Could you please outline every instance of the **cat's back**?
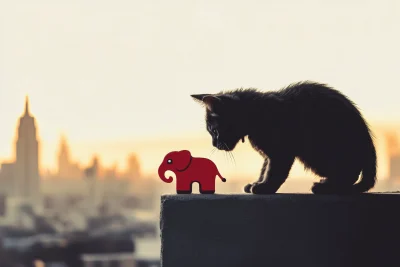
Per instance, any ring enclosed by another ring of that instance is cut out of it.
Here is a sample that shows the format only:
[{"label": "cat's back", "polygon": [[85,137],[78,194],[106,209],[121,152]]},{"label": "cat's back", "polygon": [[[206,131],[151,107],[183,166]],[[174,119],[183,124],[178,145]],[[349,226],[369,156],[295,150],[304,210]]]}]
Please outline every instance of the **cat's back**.
[{"label": "cat's back", "polygon": [[325,113],[336,113],[337,116],[348,114],[352,114],[358,117],[361,115],[356,106],[349,98],[339,91],[325,84],[307,81],[289,85],[281,90],[277,91],[277,95],[284,101],[289,104],[288,106],[294,109],[300,109],[297,111],[307,111],[312,113],[316,113],[320,112]]},{"label": "cat's back", "polygon": [[277,92],[286,104],[283,113],[288,120],[289,125],[306,133],[306,135],[313,136],[316,134],[325,134],[328,132],[339,136],[346,135],[347,137],[368,134],[369,130],[365,120],[356,106],[349,98],[339,91],[324,84],[306,81],[291,85]]},{"label": "cat's back", "polygon": [[343,94],[337,90],[325,84],[309,81],[304,81],[302,82],[294,83],[277,91],[277,93],[281,98],[289,100],[305,100],[324,101],[334,99],[336,100],[349,101],[347,97]]}]

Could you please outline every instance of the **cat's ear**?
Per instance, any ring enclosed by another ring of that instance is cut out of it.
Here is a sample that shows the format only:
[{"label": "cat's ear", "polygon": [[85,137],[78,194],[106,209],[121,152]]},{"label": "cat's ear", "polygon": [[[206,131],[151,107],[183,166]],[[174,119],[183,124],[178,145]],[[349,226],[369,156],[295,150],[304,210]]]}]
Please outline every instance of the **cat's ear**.
[{"label": "cat's ear", "polygon": [[205,105],[207,109],[212,110],[213,105],[216,103],[221,101],[222,100],[218,97],[214,95],[210,94],[198,94],[194,95],[191,95],[195,100],[200,102]]},{"label": "cat's ear", "polygon": [[199,102],[203,102],[203,98],[207,97],[205,96],[210,96],[210,94],[194,94],[190,96],[193,98],[194,98],[194,100]]},{"label": "cat's ear", "polygon": [[218,97],[214,95],[208,95],[203,98],[203,102],[208,110],[213,111],[213,109],[217,103],[221,103],[221,99]]}]

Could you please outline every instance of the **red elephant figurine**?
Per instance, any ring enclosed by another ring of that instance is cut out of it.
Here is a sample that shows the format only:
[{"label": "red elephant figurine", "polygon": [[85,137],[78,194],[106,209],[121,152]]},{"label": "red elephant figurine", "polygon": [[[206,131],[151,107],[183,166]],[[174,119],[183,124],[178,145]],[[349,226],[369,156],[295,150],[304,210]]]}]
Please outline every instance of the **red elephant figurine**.
[{"label": "red elephant figurine", "polygon": [[167,154],[158,169],[158,173],[161,180],[167,183],[171,183],[173,179],[170,175],[169,179],[165,177],[165,172],[169,170],[175,173],[176,177],[176,188],[177,194],[192,194],[192,182],[199,182],[199,189],[201,194],[214,194],[215,190],[215,180],[217,175],[224,183],[227,180],[221,176],[214,162],[206,158],[194,157],[193,158],[189,150],[182,150],[180,151],[173,151]]}]

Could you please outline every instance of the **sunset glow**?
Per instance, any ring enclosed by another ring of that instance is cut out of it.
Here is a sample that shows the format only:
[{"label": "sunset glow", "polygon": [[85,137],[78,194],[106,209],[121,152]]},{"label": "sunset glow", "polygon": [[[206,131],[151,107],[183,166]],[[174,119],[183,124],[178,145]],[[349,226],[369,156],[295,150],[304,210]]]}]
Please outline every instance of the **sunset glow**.
[{"label": "sunset glow", "polygon": [[[372,125],[400,123],[400,91],[396,88],[400,41],[397,31],[400,24],[397,1],[372,1],[361,6],[357,2],[339,1],[332,5],[306,2],[287,1],[249,2],[244,5],[225,1],[204,1],[197,3],[186,1],[151,2],[125,1],[112,2],[98,1],[95,6],[89,1],[73,1],[60,5],[44,0],[32,2],[3,1],[0,5],[0,16],[5,27],[0,27],[0,118],[2,125],[0,136],[0,158],[4,160],[13,158],[16,122],[23,110],[25,94],[30,96],[32,114],[36,117],[41,148],[41,169],[55,169],[55,158],[61,133],[68,137],[73,158],[87,165],[94,153],[99,154],[103,163],[110,166],[116,163],[122,169],[128,154],[133,152],[139,155],[145,173],[152,173],[159,160],[167,151],[181,148],[190,149],[202,156],[207,156],[212,149],[204,124],[204,110],[190,98],[190,94],[211,92],[242,87],[255,87],[265,90],[275,90],[296,81],[309,79],[328,83],[353,99]],[[259,171],[261,159],[246,143],[234,151],[236,166],[225,158],[225,154],[221,152],[213,156],[227,173],[255,175]],[[386,161],[384,143],[378,156],[381,163]],[[189,142],[169,141],[188,138]],[[379,171],[386,172],[384,163]],[[278,19],[279,27],[273,22]],[[360,15],[354,18],[354,11]]]}]

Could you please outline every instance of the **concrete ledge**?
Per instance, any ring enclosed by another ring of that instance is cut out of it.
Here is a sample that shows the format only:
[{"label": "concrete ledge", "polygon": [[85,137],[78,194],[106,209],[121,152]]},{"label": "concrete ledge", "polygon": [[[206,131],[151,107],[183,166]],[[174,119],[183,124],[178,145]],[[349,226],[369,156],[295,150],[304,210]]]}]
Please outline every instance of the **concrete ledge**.
[{"label": "concrete ledge", "polygon": [[242,195],[165,195],[161,197],[161,267],[228,267],[242,266],[255,267],[260,266],[283,267],[339,267],[400,266],[400,194],[381,194],[377,193],[354,196],[321,196],[309,194]]}]

